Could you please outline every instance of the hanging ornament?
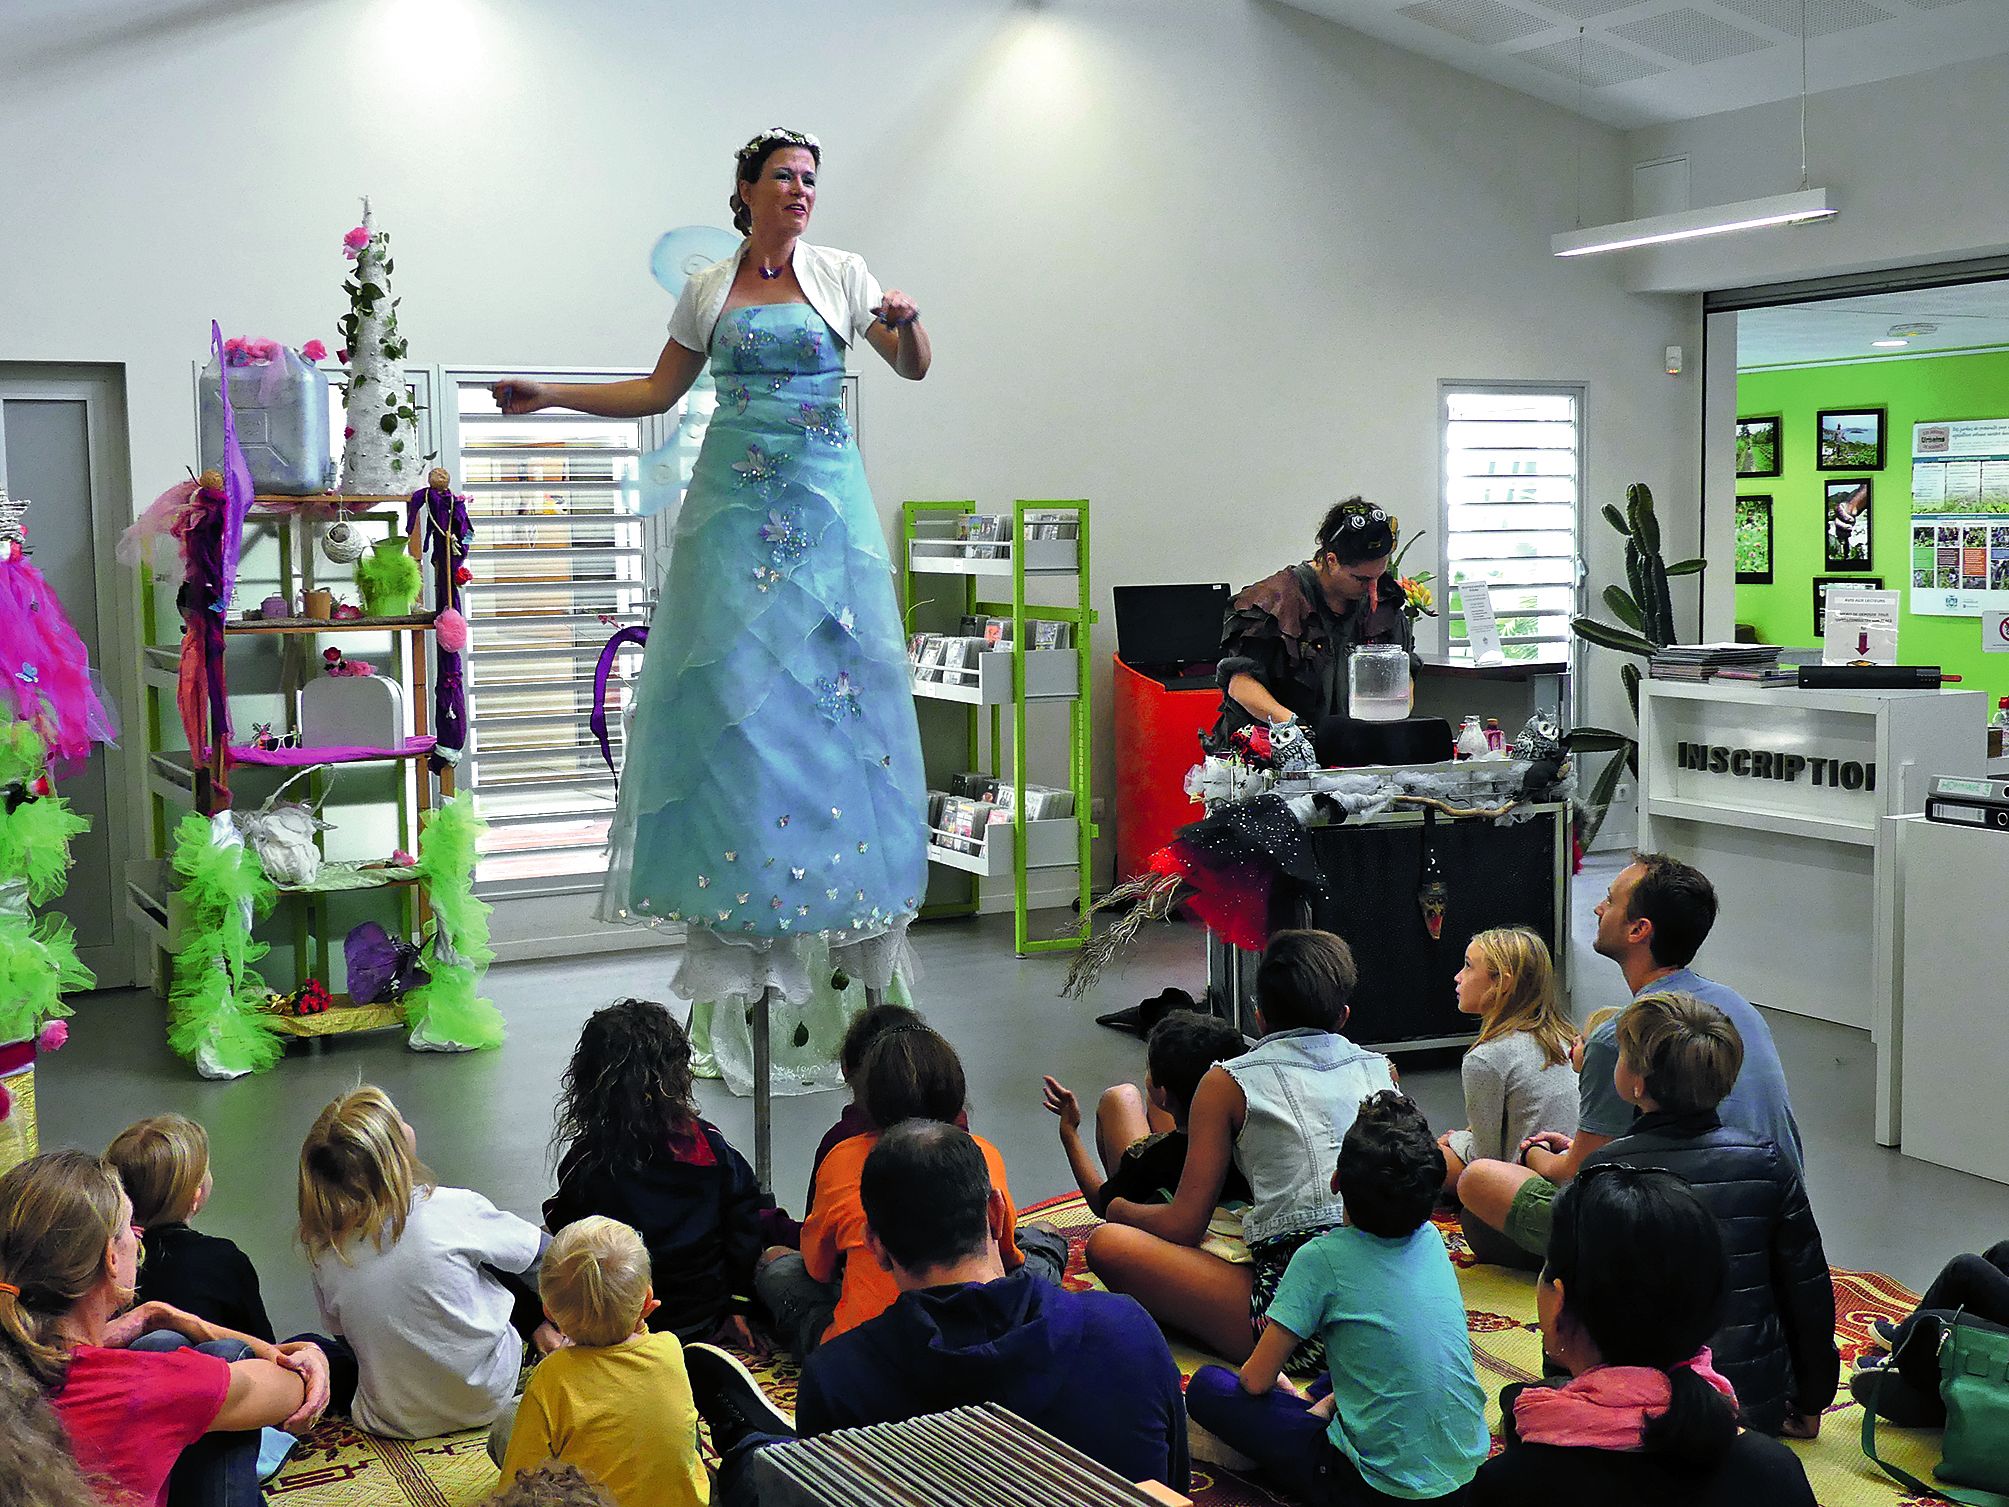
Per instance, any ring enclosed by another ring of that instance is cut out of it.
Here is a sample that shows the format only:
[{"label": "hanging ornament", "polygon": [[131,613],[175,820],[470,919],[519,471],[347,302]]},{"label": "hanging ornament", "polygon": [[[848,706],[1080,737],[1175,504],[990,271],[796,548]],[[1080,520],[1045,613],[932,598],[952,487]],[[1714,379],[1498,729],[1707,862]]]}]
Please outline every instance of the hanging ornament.
[{"label": "hanging ornament", "polygon": [[1449,895],[1448,889],[1435,848],[1435,831],[1437,812],[1425,807],[1422,834],[1422,860],[1417,899],[1426,929],[1433,942],[1441,939]]},{"label": "hanging ornament", "polygon": [[367,541],[359,528],[349,520],[345,510],[338,509],[336,520],[323,531],[321,538],[321,548],[325,556],[333,563],[340,565],[352,564],[362,556],[368,547]]}]

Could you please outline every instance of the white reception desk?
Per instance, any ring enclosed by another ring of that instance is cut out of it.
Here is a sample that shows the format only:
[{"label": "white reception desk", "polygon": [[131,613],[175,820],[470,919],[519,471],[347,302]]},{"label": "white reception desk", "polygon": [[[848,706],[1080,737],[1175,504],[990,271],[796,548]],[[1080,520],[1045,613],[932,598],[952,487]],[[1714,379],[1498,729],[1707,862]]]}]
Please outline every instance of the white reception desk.
[{"label": "white reception desk", "polygon": [[1982,773],[1986,760],[1986,695],[1976,690],[1805,690],[1716,682],[1698,684],[1648,680],[1641,685],[1640,847],[1668,852],[1702,869],[1718,891],[1720,915],[1700,960],[1703,970],[1762,1005],[1870,1031],[1878,1049],[1878,1140],[1893,1141],[1897,1027],[1891,1016],[1890,960],[1880,955],[1894,898],[1895,855],[1882,818],[1921,811],[1932,775]]}]

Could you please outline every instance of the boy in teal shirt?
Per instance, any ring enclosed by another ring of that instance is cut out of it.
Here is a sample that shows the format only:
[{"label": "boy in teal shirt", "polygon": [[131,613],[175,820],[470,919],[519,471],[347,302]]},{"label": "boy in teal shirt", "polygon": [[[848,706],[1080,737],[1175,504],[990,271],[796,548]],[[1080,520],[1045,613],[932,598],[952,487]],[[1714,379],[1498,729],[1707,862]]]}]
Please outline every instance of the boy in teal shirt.
[{"label": "boy in teal shirt", "polygon": [[[1385,1090],[1364,1101],[1339,1153],[1333,1188],[1346,1201],[1347,1223],[1314,1238],[1294,1255],[1268,1308],[1268,1326],[1239,1376],[1223,1367],[1206,1366],[1193,1376],[1186,1395],[1189,1414],[1224,1443],[1256,1460],[1286,1490],[1302,1501],[1343,1504],[1432,1501],[1458,1496],[1487,1456],[1490,1445],[1459,1286],[1444,1244],[1428,1220],[1444,1175],[1442,1156],[1419,1109],[1400,1093]],[[1283,1363],[1301,1339],[1322,1337],[1331,1369],[1331,1393],[1314,1402],[1281,1376]]]}]

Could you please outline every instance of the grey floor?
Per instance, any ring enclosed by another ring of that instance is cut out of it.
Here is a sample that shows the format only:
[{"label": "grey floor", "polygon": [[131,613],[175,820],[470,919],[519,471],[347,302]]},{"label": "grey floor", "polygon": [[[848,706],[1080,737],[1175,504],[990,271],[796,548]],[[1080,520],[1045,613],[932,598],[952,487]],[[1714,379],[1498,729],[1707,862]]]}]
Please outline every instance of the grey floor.
[{"label": "grey floor", "polygon": [[[296,1050],[271,1073],[231,1083],[203,1082],[164,1048],[162,1005],[148,993],[110,992],[80,1000],[70,1046],[37,1069],[43,1145],[101,1148],[132,1118],[174,1108],[203,1122],[212,1138],[216,1193],[200,1224],[240,1242],[260,1270],[273,1318],[284,1333],[314,1322],[305,1266],[291,1240],[298,1143],[320,1106],[361,1079],[383,1085],[418,1131],[421,1151],[444,1181],[473,1187],[533,1220],[550,1187],[547,1147],[555,1085],[585,1015],[628,993],[661,997],[668,971],[664,954],[630,953],[495,968],[488,987],[510,1022],[509,1040],[499,1051],[461,1056],[411,1054],[395,1035],[333,1041],[315,1053]],[[1014,959],[1007,917],[924,925],[915,935],[926,975],[919,993],[930,1018],[957,1043],[969,1074],[972,1122],[1003,1151],[1020,1204],[1072,1190],[1051,1117],[1041,1108],[1039,1074],[1050,1070],[1087,1098],[1106,1083],[1141,1075],[1142,1047],[1134,1038],[1094,1025],[1093,1015],[1177,985],[1198,990],[1204,976],[1202,933],[1187,926],[1154,929],[1084,1005],[1057,998],[1065,958]],[[1902,1157],[1871,1141],[1871,1054],[1867,1035],[1774,1011],[1771,1016],[1807,1144],[1811,1195],[1833,1263],[1885,1271],[1918,1289],[1949,1255],[2009,1237],[2009,1187]],[[776,1183],[782,1199],[799,1210],[812,1149],[841,1106],[837,1092],[776,1101]],[[1604,893],[1611,870],[1593,864],[1576,882],[1577,942],[1571,956],[1572,1006],[1579,1017],[1626,994],[1616,970],[1588,952],[1589,906]],[[1437,1126],[1463,1122],[1456,1067],[1410,1069],[1403,1081]],[[751,1106],[709,1083],[699,1090],[705,1113],[751,1154]]]}]

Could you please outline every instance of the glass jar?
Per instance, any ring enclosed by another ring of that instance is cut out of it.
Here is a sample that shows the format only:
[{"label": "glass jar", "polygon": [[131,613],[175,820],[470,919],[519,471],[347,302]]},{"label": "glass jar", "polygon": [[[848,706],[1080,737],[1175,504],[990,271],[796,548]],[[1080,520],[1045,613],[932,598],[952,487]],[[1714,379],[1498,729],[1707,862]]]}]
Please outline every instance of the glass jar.
[{"label": "glass jar", "polygon": [[1349,715],[1358,721],[1385,722],[1405,720],[1410,715],[1412,697],[1411,662],[1408,651],[1399,645],[1367,645],[1354,648],[1348,663]]}]

